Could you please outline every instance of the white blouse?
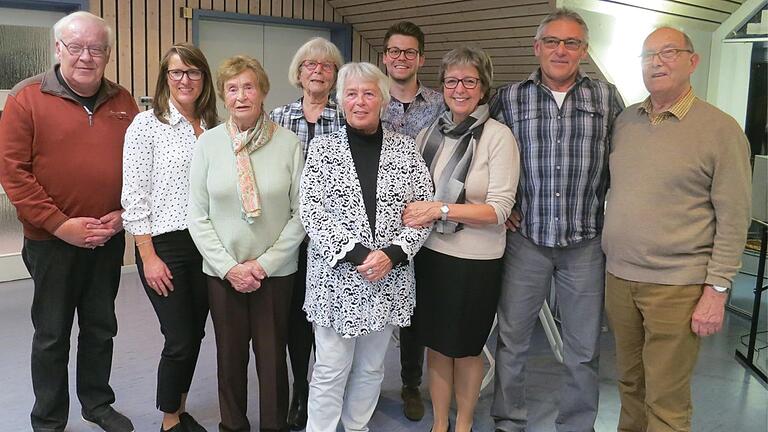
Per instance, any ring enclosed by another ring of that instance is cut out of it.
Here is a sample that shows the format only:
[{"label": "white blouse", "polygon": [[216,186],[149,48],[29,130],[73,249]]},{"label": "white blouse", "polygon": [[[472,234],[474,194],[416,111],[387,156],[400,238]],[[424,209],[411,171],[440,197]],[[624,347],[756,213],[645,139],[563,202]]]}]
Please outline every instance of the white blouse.
[{"label": "white blouse", "polygon": [[173,104],[169,102],[168,124],[160,122],[155,116],[152,110],[142,112],[136,116],[126,132],[123,157],[123,181],[121,202],[124,209],[123,218],[125,230],[134,235],[150,234],[154,236],[169,232],[188,229],[189,178],[191,161],[197,141],[192,124],[175,108]]}]

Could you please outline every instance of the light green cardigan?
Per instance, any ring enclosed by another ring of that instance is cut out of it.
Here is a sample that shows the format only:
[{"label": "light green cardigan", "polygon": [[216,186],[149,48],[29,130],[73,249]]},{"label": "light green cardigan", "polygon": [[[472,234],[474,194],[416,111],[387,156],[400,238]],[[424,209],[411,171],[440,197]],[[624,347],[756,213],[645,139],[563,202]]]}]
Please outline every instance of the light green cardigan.
[{"label": "light green cardigan", "polygon": [[206,274],[223,279],[229,270],[237,264],[250,260],[256,259],[269,276],[287,276],[297,271],[298,247],[305,235],[299,216],[299,185],[304,162],[298,137],[286,128],[278,127],[270,142],[250,155],[261,199],[262,213],[251,225],[243,218],[238,190],[234,155],[230,139],[223,124],[204,132],[200,137],[191,165],[189,223],[189,231],[204,259],[203,270]]}]

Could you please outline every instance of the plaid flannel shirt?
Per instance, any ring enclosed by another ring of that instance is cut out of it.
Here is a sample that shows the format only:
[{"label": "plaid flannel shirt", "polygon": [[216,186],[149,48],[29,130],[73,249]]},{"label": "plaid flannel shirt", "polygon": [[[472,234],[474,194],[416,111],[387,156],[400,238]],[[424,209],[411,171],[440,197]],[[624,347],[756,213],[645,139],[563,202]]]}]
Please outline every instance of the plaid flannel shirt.
[{"label": "plaid flannel shirt", "polygon": [[520,152],[520,177],[516,207],[522,214],[521,234],[537,245],[548,247],[564,247],[597,237],[601,233],[604,220],[604,202],[609,183],[608,159],[613,122],[624,106],[616,87],[606,82],[591,79],[581,73],[577,75],[575,84],[569,89],[560,109],[550,90],[541,82],[539,69],[525,80],[502,86],[490,103],[493,117],[509,126],[517,139]]}]

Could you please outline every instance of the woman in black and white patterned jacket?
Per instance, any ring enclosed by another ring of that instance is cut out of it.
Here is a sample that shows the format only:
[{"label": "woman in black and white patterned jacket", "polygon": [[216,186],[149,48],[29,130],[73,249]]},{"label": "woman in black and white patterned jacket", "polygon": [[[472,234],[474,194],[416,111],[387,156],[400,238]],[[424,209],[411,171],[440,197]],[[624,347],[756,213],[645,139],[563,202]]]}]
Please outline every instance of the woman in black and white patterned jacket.
[{"label": "woman in black and white patterned jacket", "polygon": [[409,326],[415,303],[415,283],[412,259],[429,234],[431,228],[409,228],[402,225],[402,211],[409,202],[432,199],[432,183],[428,170],[410,137],[381,129],[380,114],[389,101],[388,80],[376,66],[368,63],[350,63],[341,68],[338,78],[338,100],[344,111],[348,125],[336,132],[315,138],[310,146],[301,184],[301,219],[310,238],[308,253],[307,291],[304,309],[315,328],[316,359],[310,385],[307,432],[333,432],[340,419],[347,430],[365,430],[377,402],[384,371],[383,364],[388,342],[395,326]]}]

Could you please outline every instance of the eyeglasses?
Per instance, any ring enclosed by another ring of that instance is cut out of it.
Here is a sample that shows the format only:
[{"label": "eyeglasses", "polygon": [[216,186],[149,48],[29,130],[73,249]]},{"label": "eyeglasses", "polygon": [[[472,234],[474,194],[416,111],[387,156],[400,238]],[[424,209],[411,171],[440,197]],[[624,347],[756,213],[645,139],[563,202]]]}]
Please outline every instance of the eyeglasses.
[{"label": "eyeglasses", "polygon": [[318,62],[310,60],[306,60],[302,62],[302,66],[309,71],[315,71],[319,65],[323,71],[328,72],[333,72],[337,66],[333,63],[326,63]]},{"label": "eyeglasses", "polygon": [[413,60],[419,55],[419,51],[415,49],[405,49],[405,50],[395,47],[388,47],[385,51],[388,56],[392,59],[396,59],[400,57],[401,53],[404,53],[405,58],[408,60]]},{"label": "eyeglasses", "polygon": [[175,81],[181,81],[185,75],[192,81],[197,81],[203,78],[203,73],[201,70],[197,69],[179,70],[181,69],[173,69],[168,71],[168,77]]},{"label": "eyeglasses", "polygon": [[584,41],[575,38],[561,39],[554,37],[543,37],[539,40],[545,48],[550,49],[555,49],[559,47],[560,43],[563,43],[566,49],[570,51],[576,51],[584,45]]},{"label": "eyeglasses", "polygon": [[480,81],[480,78],[470,77],[466,77],[461,79],[448,77],[443,79],[443,86],[448,89],[453,89],[457,88],[458,84],[461,82],[465,89],[473,89],[477,87]]},{"label": "eyeglasses", "polygon": [[693,53],[693,50],[687,49],[667,48],[662,50],[654,52],[643,52],[640,56],[644,63],[648,63],[652,62],[654,58],[658,55],[662,62],[670,62],[676,60],[679,56],[681,52]]},{"label": "eyeglasses", "polygon": [[88,51],[91,57],[96,58],[101,58],[106,56],[109,51],[109,46],[103,46],[89,47],[76,44],[66,44],[63,40],[59,39],[59,41],[66,49],[70,55],[78,57],[86,50]]}]

